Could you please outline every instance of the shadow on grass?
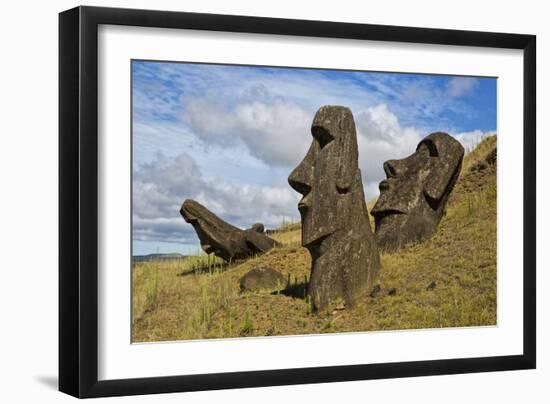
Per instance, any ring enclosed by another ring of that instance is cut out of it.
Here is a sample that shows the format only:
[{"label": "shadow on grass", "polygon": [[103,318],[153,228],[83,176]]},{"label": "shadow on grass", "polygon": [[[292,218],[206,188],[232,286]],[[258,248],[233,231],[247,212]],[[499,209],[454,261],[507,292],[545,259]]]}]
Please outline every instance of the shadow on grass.
[{"label": "shadow on grass", "polygon": [[231,263],[216,264],[215,266],[209,266],[208,264],[200,265],[193,266],[193,268],[181,272],[176,275],[182,277],[193,275],[217,274],[225,272],[240,263],[237,261],[235,261]]},{"label": "shadow on grass", "polygon": [[296,298],[305,299],[307,290],[307,282],[296,282],[292,284],[288,284],[284,289],[278,291],[272,292],[272,296],[273,295],[281,294],[290,297]]}]

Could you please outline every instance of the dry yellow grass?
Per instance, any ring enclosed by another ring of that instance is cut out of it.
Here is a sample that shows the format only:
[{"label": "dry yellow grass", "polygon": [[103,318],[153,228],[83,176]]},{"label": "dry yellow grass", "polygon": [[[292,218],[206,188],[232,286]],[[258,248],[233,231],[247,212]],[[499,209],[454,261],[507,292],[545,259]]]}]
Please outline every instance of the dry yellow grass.
[{"label": "dry yellow grass", "polygon": [[[185,261],[136,263],[133,268],[132,301],[133,328],[132,333],[134,342],[297,334],[495,325],[496,321],[496,173],[494,169],[474,173],[469,169],[492,148],[497,138],[491,137],[465,158],[461,175],[443,218],[434,237],[426,242],[408,247],[396,253],[383,255],[380,276],[381,293],[375,297],[366,296],[355,308],[311,314],[309,304],[303,297],[310,269],[310,254],[300,246],[300,224],[285,223],[281,231],[270,234],[282,244],[264,255],[240,262],[225,264],[204,255],[191,258]],[[279,290],[240,294],[238,279],[255,266],[269,266],[280,271],[289,281]]]}]

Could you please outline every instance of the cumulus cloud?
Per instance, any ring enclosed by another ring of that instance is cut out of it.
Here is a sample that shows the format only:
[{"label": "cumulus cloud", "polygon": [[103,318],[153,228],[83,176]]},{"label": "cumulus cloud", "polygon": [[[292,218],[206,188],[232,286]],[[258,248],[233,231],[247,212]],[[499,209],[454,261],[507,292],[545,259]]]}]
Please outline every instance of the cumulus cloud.
[{"label": "cumulus cloud", "polygon": [[[384,161],[403,158],[413,153],[421,139],[430,134],[413,127],[403,127],[394,113],[390,110],[386,104],[381,104],[365,109],[355,116],[358,135],[359,157],[359,162],[363,175],[363,179],[366,198],[371,199],[379,195],[378,184],[385,176],[383,165]],[[485,137],[496,134],[496,131],[489,131],[476,130],[467,132],[449,133],[461,143],[467,152],[473,150]]]},{"label": "cumulus cloud", "polygon": [[[313,113],[295,104],[274,98],[271,103],[262,101],[246,101],[245,99],[230,106],[223,105],[214,98],[192,98],[183,98],[186,111],[186,119],[192,130],[204,139],[214,143],[235,146],[241,142],[246,145],[251,154],[270,165],[277,165],[292,168],[303,158],[311,141],[310,129]],[[413,152],[421,137],[419,130],[411,127],[402,127],[397,117],[384,103],[355,112],[355,117],[358,135],[358,142],[361,168],[365,185],[369,184],[367,194],[368,199],[379,194],[375,185],[384,177],[383,162],[391,158],[400,158]]]},{"label": "cumulus cloud", "polygon": [[446,94],[452,97],[460,97],[472,94],[479,84],[478,79],[471,77],[452,77],[448,82],[446,88]]},{"label": "cumulus cloud", "polygon": [[238,227],[245,228],[259,221],[270,227],[279,226],[283,219],[297,218],[298,214],[296,206],[299,196],[286,185],[274,186],[257,186],[246,184],[239,184],[223,178],[203,176],[196,162],[185,152],[174,158],[167,158],[159,153],[155,160],[136,169],[133,178],[133,239],[145,241],[169,241],[189,244],[197,241],[195,233],[191,226],[183,221],[179,213],[181,203],[188,198],[194,199],[203,204],[220,217]]},{"label": "cumulus cloud", "polygon": [[461,142],[466,152],[473,150],[484,138],[496,134],[496,131],[489,131],[473,130],[475,131],[464,132],[453,134],[454,137]]},{"label": "cumulus cloud", "polygon": [[385,176],[383,169],[383,164],[385,160],[402,158],[414,152],[418,143],[422,137],[421,131],[411,127],[402,127],[394,113],[390,110],[386,104],[381,104],[366,109],[358,113],[355,119],[358,134],[359,162],[365,186],[365,194],[368,200],[378,195],[378,184]]},{"label": "cumulus cloud", "polygon": [[217,96],[215,94],[204,97],[181,97],[185,109],[184,118],[194,133],[203,139],[217,144],[234,146],[240,143],[244,144],[252,155],[269,164],[284,166],[294,164],[307,149],[309,128],[312,118],[311,114],[302,107],[290,101],[275,98],[270,101],[265,101],[260,99],[240,97],[232,103],[221,102]]}]

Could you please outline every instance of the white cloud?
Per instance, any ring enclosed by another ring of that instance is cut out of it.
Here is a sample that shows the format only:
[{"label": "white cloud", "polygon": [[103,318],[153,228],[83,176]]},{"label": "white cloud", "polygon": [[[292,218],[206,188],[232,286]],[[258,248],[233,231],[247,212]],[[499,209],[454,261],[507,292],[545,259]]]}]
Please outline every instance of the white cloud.
[{"label": "white cloud", "polygon": [[[413,153],[421,139],[429,134],[413,127],[403,127],[394,113],[384,104],[380,104],[362,111],[355,117],[358,134],[359,162],[363,177],[365,196],[369,200],[379,195],[378,185],[381,180],[385,178],[383,167],[384,162],[391,159],[401,159]],[[467,132],[449,133],[463,144],[466,152],[473,150],[482,139],[496,133],[496,131],[487,131],[476,130]]]},{"label": "white cloud", "polygon": [[179,211],[182,202],[188,198],[197,200],[223,219],[238,227],[245,228],[256,222],[263,222],[266,227],[278,227],[284,218],[298,219],[297,204],[299,197],[288,185],[266,186],[240,185],[229,180],[216,177],[204,177],[193,159],[184,152],[175,158],[167,158],[160,153],[152,163],[142,165],[134,172],[133,185],[133,236],[134,240],[153,241],[170,241],[186,243],[196,243],[195,230],[181,218]]},{"label": "white cloud", "polygon": [[478,79],[470,77],[453,77],[448,81],[446,89],[446,94],[452,97],[460,97],[472,94],[479,84]]},{"label": "white cloud", "polygon": [[263,161],[268,165],[283,166],[292,166],[298,163],[305,153],[310,142],[310,127],[315,109],[309,109],[289,99],[282,98],[267,91],[263,85],[252,87],[246,87],[232,100],[227,100],[214,93],[204,96],[186,96],[181,98],[184,108],[184,120],[193,132],[202,140],[212,142],[216,144],[237,147],[243,144],[251,155]]},{"label": "white cloud", "polygon": [[474,131],[458,133],[452,135],[456,138],[456,139],[460,141],[464,148],[466,152],[473,150],[485,137],[497,134],[495,130],[491,131],[474,130]]},{"label": "white cloud", "polygon": [[413,153],[422,137],[420,131],[414,128],[401,126],[398,119],[385,104],[380,104],[374,107],[368,108],[358,113],[355,118],[358,133],[359,163],[365,185],[365,195],[368,200],[378,195],[377,185],[385,176],[383,169],[383,163],[390,159],[399,159]]},{"label": "white cloud", "polygon": [[[186,110],[186,120],[196,134],[206,141],[237,147],[240,141],[246,146],[251,154],[270,165],[280,165],[291,169],[303,158],[312,139],[310,129],[311,122],[314,114],[297,105],[276,99],[271,103],[256,101],[242,102],[230,107],[222,106],[216,99],[194,98],[184,98]],[[421,137],[419,130],[409,127],[402,127],[396,115],[384,103],[355,112],[355,118],[358,134],[360,165],[365,183],[377,183],[384,177],[383,162],[393,158],[401,158],[413,152]],[[376,196],[378,192],[374,186],[368,186],[367,199]]]}]

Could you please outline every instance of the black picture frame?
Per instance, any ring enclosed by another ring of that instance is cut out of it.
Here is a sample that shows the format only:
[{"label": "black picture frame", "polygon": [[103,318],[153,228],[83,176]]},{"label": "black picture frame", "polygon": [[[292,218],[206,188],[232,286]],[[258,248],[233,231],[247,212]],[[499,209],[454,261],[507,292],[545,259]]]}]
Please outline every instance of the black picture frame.
[{"label": "black picture frame", "polygon": [[[495,371],[536,368],[536,117],[536,36],[528,35],[403,27],[318,21],[110,8],[78,7],[59,14],[59,346],[59,390],[80,398],[283,385]],[[523,140],[524,144],[523,167],[524,182],[523,197],[523,354],[506,356],[288,369],[98,381],[98,103],[98,28],[99,24],[200,30],[399,42],[518,49],[523,50],[524,69],[523,86]]]}]

